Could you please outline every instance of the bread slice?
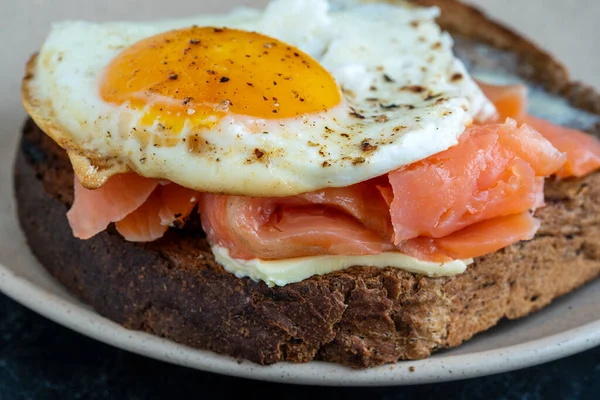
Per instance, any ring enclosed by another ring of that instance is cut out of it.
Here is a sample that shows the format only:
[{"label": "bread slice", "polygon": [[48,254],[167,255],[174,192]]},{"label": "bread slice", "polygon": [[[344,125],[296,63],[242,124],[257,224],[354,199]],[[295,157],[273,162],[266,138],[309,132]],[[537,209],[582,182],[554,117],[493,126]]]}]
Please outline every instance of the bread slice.
[{"label": "bread slice", "polygon": [[[478,259],[462,274],[453,277],[430,278],[394,269],[359,266],[281,287],[268,288],[264,283],[235,277],[216,263],[196,216],[181,230],[170,230],[165,237],[155,242],[144,244],[126,242],[112,228],[84,242],[72,236],[65,214],[73,199],[72,169],[65,153],[32,122],[27,121],[15,167],[15,186],[20,222],[33,252],[42,264],[73,293],[92,306],[101,314],[131,329],[142,330],[191,346],[267,364],[283,361],[302,362],[322,360],[363,368],[401,360],[425,358],[438,349],[455,346],[496,324],[502,318],[519,318],[548,304],[555,298],[570,291],[597,276],[600,271],[600,174],[563,181],[548,180],[546,191],[547,206],[536,213],[543,223],[535,238]],[[533,45],[486,18],[475,10],[453,0],[420,0],[415,2],[440,5],[444,12],[441,25],[457,35],[457,49],[471,68],[501,71],[539,84],[591,113],[600,113],[600,96],[587,87],[570,82],[563,67]]]}]

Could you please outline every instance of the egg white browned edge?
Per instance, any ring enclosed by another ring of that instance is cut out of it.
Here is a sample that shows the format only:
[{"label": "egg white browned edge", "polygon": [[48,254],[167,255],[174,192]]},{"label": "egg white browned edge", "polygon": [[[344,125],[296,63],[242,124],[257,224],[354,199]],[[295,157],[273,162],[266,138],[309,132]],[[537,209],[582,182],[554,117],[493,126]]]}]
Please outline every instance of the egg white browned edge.
[{"label": "egg white browned edge", "polygon": [[[119,163],[110,163],[111,159],[104,157],[100,157],[92,152],[84,154],[82,154],[82,149],[74,143],[69,138],[64,136],[61,129],[53,124],[50,118],[46,118],[36,111],[42,107],[39,100],[35,99],[31,93],[29,87],[29,82],[33,79],[35,67],[40,54],[36,53],[31,56],[26,65],[26,73],[21,86],[22,103],[26,111],[29,115],[44,132],[48,135],[60,146],[66,150],[74,170],[77,175],[88,177],[89,189],[95,189],[101,187],[111,176],[123,173],[132,172],[127,166]],[[52,117],[52,108],[48,105],[47,109],[51,111],[48,117]]]}]

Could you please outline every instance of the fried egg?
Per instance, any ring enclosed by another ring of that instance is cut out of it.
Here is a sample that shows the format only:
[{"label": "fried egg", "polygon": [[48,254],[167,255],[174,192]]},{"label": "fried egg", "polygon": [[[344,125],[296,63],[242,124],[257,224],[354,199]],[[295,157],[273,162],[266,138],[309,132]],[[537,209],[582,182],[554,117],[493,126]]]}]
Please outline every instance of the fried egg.
[{"label": "fried egg", "polygon": [[496,112],[452,52],[452,39],[436,25],[437,8],[418,8],[404,4],[359,4],[331,9],[327,0],[274,1],[263,10],[241,9],[228,14],[150,23],[93,23],[69,20],[55,25],[38,55],[31,58],[23,84],[23,104],[39,126],[67,151],[79,180],[87,188],[98,188],[113,175],[131,171],[147,177],[165,179],[199,191],[252,196],[286,196],[323,188],[346,186],[375,177],[450,148],[473,119],[490,117]]}]

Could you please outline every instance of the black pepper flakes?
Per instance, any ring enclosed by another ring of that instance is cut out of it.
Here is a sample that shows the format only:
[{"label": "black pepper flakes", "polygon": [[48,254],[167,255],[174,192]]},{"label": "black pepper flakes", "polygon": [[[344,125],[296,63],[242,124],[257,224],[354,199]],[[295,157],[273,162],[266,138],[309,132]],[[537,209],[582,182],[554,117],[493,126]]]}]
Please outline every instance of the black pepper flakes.
[{"label": "black pepper flakes", "polygon": [[396,81],[389,76],[390,75],[384,74],[383,73],[383,77],[385,81],[385,82],[390,83],[392,83]]},{"label": "black pepper flakes", "polygon": [[399,105],[393,103],[386,105],[379,103],[380,108],[385,109],[395,109],[399,107]]},{"label": "black pepper flakes", "polygon": [[366,161],[365,158],[361,157],[357,157],[352,160],[352,164],[355,165],[361,164],[365,162]]},{"label": "black pepper flakes", "polygon": [[324,161],[322,164],[322,167],[325,168],[331,166],[331,165],[328,161]]},{"label": "black pepper flakes", "polygon": [[217,73],[216,71],[212,70],[206,70],[206,73],[210,75],[216,75]]},{"label": "black pepper flakes", "polygon": [[201,42],[200,40],[196,39],[190,39],[189,42],[189,44],[193,45],[200,44]]},{"label": "black pepper flakes", "polygon": [[230,81],[230,78],[226,77],[222,76],[224,77],[221,77],[219,82],[221,83],[225,83]]},{"label": "black pepper flakes", "polygon": [[265,154],[261,149],[255,148],[254,151],[254,153],[257,159],[261,159],[264,155]]},{"label": "black pepper flakes", "polygon": [[351,116],[360,119],[365,119],[365,116],[357,112],[353,109],[352,110],[349,114]]},{"label": "black pepper flakes", "polygon": [[456,73],[451,76],[451,81],[454,82],[461,80],[463,77],[464,76],[460,73]]},{"label": "black pepper flakes", "polygon": [[364,152],[369,152],[374,150],[378,148],[377,147],[376,145],[371,145],[367,140],[363,140],[363,141],[360,146],[361,146],[361,150]]},{"label": "black pepper flakes", "polygon": [[399,89],[401,91],[409,91],[415,93],[421,93],[425,91],[426,89],[422,86],[416,85],[412,85],[410,86],[404,86]]},{"label": "black pepper flakes", "polygon": [[169,80],[176,80],[178,79],[178,75],[174,73],[171,73],[168,77]]},{"label": "black pepper flakes", "polygon": [[228,111],[229,109],[229,107],[233,106],[233,103],[228,99],[223,99],[225,100],[221,100],[218,107],[216,108],[222,111]]},{"label": "black pepper flakes", "polygon": [[220,33],[224,31],[224,29],[222,28],[213,28],[213,31],[216,33]]},{"label": "black pepper flakes", "polygon": [[435,94],[429,93],[424,100],[427,101],[429,101],[437,98],[443,95],[441,93]]}]

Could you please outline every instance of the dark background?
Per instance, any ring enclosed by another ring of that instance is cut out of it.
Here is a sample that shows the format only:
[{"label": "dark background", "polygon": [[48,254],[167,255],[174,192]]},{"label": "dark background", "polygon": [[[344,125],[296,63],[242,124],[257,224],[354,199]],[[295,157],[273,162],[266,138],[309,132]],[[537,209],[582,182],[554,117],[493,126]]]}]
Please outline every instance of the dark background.
[{"label": "dark background", "polygon": [[279,398],[309,400],[321,398],[333,399],[383,399],[390,400],[416,398],[421,400],[430,398],[467,399],[600,399],[600,347],[580,354],[539,366],[492,376],[461,381],[406,387],[362,388],[338,388],[298,386],[260,382],[207,373],[163,363],[114,348],[71,331],[40,316],[0,294],[0,399],[142,399],[165,398],[225,399],[248,400],[253,399],[274,400]]}]

